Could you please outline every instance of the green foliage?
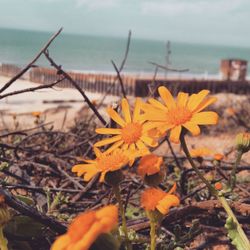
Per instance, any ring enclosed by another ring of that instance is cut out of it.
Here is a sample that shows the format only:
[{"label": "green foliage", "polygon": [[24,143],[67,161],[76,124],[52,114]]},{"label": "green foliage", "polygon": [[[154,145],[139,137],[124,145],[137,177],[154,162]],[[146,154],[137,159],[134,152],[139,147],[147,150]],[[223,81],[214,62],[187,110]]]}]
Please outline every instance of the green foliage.
[{"label": "green foliage", "polygon": [[130,205],[128,205],[126,211],[126,217],[129,219],[137,219],[142,217],[146,215],[145,214],[140,208]]},{"label": "green foliage", "polygon": [[228,217],[226,221],[225,228],[227,229],[228,233],[228,237],[230,238],[231,242],[236,248],[238,250],[248,250],[250,249],[250,245],[246,242],[243,241],[241,236],[237,229],[237,225],[234,221],[232,217]]},{"label": "green foliage", "polygon": [[90,249],[91,250],[119,250],[120,246],[120,243],[110,234],[101,234],[97,239],[92,245]]},{"label": "green foliage", "polygon": [[14,216],[11,221],[5,226],[4,231],[7,232],[7,233],[17,237],[28,237],[32,238],[39,237],[43,234],[44,229],[44,225],[36,221],[29,217],[25,216]]}]

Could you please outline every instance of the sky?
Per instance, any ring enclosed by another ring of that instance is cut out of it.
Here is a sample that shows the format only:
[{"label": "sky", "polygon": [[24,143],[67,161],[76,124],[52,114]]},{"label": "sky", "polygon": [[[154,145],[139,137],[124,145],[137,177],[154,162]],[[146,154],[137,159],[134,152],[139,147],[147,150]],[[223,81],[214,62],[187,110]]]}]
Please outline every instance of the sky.
[{"label": "sky", "polygon": [[62,26],[65,33],[123,37],[127,36],[128,30],[132,30],[133,37],[138,38],[158,40],[166,41],[167,40],[183,42],[226,45],[250,47],[250,34],[248,26],[250,22],[250,0],[138,0],[0,0],[0,27],[8,28],[50,31],[55,31]]}]

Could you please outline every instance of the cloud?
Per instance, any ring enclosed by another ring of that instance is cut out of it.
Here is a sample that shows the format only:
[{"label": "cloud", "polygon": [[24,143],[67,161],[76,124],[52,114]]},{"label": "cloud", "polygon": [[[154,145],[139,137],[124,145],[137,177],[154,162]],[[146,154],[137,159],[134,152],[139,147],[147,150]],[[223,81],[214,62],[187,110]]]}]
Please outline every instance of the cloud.
[{"label": "cloud", "polygon": [[102,9],[104,8],[106,9],[118,6],[119,4],[119,0],[76,0],[76,3],[77,7],[83,7],[83,6],[90,10]]},{"label": "cloud", "polygon": [[200,1],[194,0],[186,1],[180,0],[176,1],[176,0],[157,0],[153,2],[149,0],[141,3],[141,12],[148,15],[153,14],[151,15],[159,14],[157,15],[175,16],[185,14],[191,15],[196,14],[217,14],[222,12],[226,13],[234,11],[241,7],[245,4],[249,4],[247,0],[242,0],[232,1],[228,2],[228,0],[219,0],[215,1],[207,0],[198,0]]}]

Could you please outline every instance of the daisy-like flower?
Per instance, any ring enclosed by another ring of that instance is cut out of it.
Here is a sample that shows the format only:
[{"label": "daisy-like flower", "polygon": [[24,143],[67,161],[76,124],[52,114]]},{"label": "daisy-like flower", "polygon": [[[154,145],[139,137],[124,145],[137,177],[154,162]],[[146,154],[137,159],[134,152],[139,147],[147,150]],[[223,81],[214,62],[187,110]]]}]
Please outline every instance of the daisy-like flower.
[{"label": "daisy-like flower", "polygon": [[153,147],[157,146],[156,140],[148,135],[148,131],[152,129],[152,124],[148,123],[141,119],[140,110],[141,112],[141,105],[142,103],[139,98],[136,99],[133,114],[131,116],[129,104],[127,99],[123,98],[121,103],[121,107],[123,116],[123,119],[113,108],[108,108],[107,111],[108,114],[111,118],[114,121],[118,124],[119,128],[99,128],[95,130],[99,134],[115,135],[113,137],[104,139],[94,144],[95,147],[99,147],[110,144],[114,144],[106,151],[110,152],[119,147],[121,147],[124,149],[130,149],[135,150],[133,149],[147,150],[148,152],[147,146]]},{"label": "daisy-like flower", "polygon": [[149,104],[142,105],[142,109],[145,111],[144,117],[146,120],[155,123],[151,125],[157,127],[163,132],[170,130],[170,140],[175,143],[179,143],[179,140],[182,128],[183,127],[190,131],[192,135],[196,136],[200,134],[200,130],[199,125],[212,125],[217,123],[218,119],[217,113],[209,111],[201,112],[205,108],[217,100],[215,97],[207,97],[209,90],[203,90],[196,94],[192,94],[190,97],[187,93],[181,92],[179,93],[176,101],[174,98],[166,87],[162,86],[158,88],[158,90],[160,96],[163,101],[163,103],[155,99],[151,98],[148,100]]},{"label": "daisy-like flower", "polygon": [[76,217],[70,225],[68,229],[67,233],[64,234],[58,237],[56,241],[52,244],[51,250],[88,250],[97,238],[102,234],[108,233],[114,228],[115,228],[118,222],[118,207],[111,205],[100,209],[96,211],[91,211],[83,213]]},{"label": "daisy-like flower", "polygon": [[150,155],[146,155],[141,158],[139,163],[137,171],[140,176],[143,177],[146,175],[153,175],[160,172],[162,163],[163,163],[163,158],[158,156],[154,154],[148,154]]},{"label": "daisy-like flower", "polygon": [[214,150],[213,152],[211,149],[204,147],[199,148],[191,149],[190,152],[191,157],[195,158],[198,157],[206,157],[210,156],[214,154]]},{"label": "daisy-like flower", "polygon": [[106,152],[102,153],[98,148],[94,148],[95,156],[96,154],[96,159],[92,160],[83,160],[86,162],[83,164],[79,164],[72,167],[72,172],[76,172],[78,176],[83,176],[84,181],[88,181],[94,177],[97,173],[101,173],[100,180],[100,182],[103,182],[106,174],[109,172],[113,172],[118,170],[122,168],[128,164],[131,165],[136,157],[140,156],[140,155],[139,151],[124,150],[120,149],[115,149],[114,151],[110,152]]},{"label": "daisy-like flower", "polygon": [[171,194],[176,191],[176,185],[174,185],[168,193],[165,192],[158,188],[149,188],[145,190],[142,194],[141,199],[141,204],[143,208],[147,211],[153,211],[158,210],[161,214],[166,215],[169,211],[170,207],[177,206],[181,203],[180,202],[179,198],[175,195]]}]

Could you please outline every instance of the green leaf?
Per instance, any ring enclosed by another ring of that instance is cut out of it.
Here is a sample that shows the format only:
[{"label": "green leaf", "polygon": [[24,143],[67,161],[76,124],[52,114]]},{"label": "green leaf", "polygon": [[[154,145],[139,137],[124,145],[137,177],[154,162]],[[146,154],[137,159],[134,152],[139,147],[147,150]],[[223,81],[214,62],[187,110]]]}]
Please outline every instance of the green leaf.
[{"label": "green leaf", "polygon": [[41,237],[42,234],[43,236],[44,226],[44,225],[36,221],[29,217],[25,216],[14,216],[11,221],[7,223],[4,229],[6,232],[14,236],[27,237]]},{"label": "green leaf", "polygon": [[237,229],[237,225],[234,221],[232,217],[228,217],[226,221],[225,228],[227,229],[228,233],[228,237],[230,238],[232,245],[234,245],[235,246],[237,250],[250,250],[250,246],[249,243],[244,241],[241,236]]},{"label": "green leaf", "polygon": [[31,198],[27,196],[19,195],[15,195],[16,198],[21,201],[28,205],[34,205],[34,200]]}]

